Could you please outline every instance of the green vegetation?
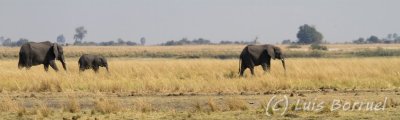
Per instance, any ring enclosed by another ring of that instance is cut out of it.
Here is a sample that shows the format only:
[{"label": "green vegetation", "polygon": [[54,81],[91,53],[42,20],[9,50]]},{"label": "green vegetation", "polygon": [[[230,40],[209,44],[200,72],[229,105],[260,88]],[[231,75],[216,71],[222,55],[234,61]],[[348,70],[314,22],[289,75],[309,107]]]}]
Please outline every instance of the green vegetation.
[{"label": "green vegetation", "polygon": [[315,50],[323,50],[327,51],[329,49],[327,47],[320,44],[314,43],[315,44],[311,44],[310,49]]},{"label": "green vegetation", "polygon": [[314,26],[311,26],[306,24],[304,25],[299,27],[299,30],[297,34],[298,42],[296,43],[301,44],[307,44],[318,43],[322,43],[323,37],[323,35],[319,32],[318,32]]}]

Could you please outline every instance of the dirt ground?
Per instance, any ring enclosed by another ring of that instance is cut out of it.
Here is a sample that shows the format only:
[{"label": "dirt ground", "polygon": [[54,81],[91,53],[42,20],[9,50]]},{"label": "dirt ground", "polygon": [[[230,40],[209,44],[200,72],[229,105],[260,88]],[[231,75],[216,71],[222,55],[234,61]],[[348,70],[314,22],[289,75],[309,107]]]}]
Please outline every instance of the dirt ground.
[{"label": "dirt ground", "polygon": [[[329,90],[309,91],[279,91],[259,93],[250,93],[228,94],[221,93],[211,94],[184,94],[142,95],[131,93],[93,93],[71,92],[43,92],[39,93],[15,92],[7,92],[3,91],[0,95],[0,99],[2,102],[0,106],[2,119],[84,119],[157,119],[323,119],[400,119],[400,93],[396,90],[359,90],[339,91]],[[373,104],[371,109],[366,106]],[[357,103],[369,104],[363,106]]]}]

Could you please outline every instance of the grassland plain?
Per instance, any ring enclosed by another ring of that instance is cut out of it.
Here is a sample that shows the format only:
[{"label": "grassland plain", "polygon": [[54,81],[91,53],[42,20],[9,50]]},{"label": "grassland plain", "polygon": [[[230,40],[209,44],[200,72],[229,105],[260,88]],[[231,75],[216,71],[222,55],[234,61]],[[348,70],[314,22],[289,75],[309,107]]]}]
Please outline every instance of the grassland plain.
[{"label": "grassland plain", "polygon": [[[201,56],[217,56],[222,54],[231,53],[233,57],[239,54],[243,46],[167,46],[103,47],[91,47],[71,46],[65,47],[65,51],[68,71],[55,72],[52,68],[48,73],[44,71],[43,66],[35,66],[28,70],[18,70],[17,65],[17,58],[18,48],[8,48],[0,47],[0,53],[3,57],[0,61],[0,114],[2,119],[126,119],[271,119],[363,119],[396,119],[400,117],[398,113],[400,104],[399,94],[400,80],[400,70],[396,68],[400,65],[400,57],[396,56],[399,45],[328,45],[330,49],[326,55],[348,53],[363,49],[371,49],[372,52],[363,52],[369,54],[383,48],[383,53],[394,50],[394,54],[386,55],[391,57],[343,57],[303,58],[289,57],[286,63],[288,71],[284,71],[279,61],[272,61],[272,71],[264,74],[260,67],[256,67],[256,76],[250,76],[247,69],[245,77],[238,77],[239,59],[211,59],[215,57],[197,57]],[[352,101],[363,100],[382,101],[383,97],[388,97],[390,102],[385,111],[372,112],[342,111],[336,112],[332,111],[314,112],[291,111],[284,116],[276,115],[269,117],[265,115],[265,104],[274,94],[279,95],[289,95],[294,94],[294,98],[314,100],[316,98],[330,101],[335,98],[343,99]],[[103,69],[97,75],[92,71],[78,72],[78,56],[84,53],[101,54],[109,57],[110,74]],[[307,45],[300,48],[285,50],[295,52],[310,52]],[[144,55],[131,56],[143,53],[153,54],[155,57]],[[176,58],[201,58],[199,59],[174,59]]]},{"label": "grassland plain", "polygon": [[400,57],[385,57],[383,58],[299,58],[287,59],[287,71],[285,73],[279,61],[272,61],[272,71],[269,73],[264,73],[260,67],[256,67],[256,76],[250,76],[247,69],[247,76],[242,78],[238,77],[238,60],[234,59],[223,60],[215,59],[131,59],[127,58],[109,59],[110,73],[106,73],[103,69],[99,74],[89,71],[79,73],[78,68],[77,59],[67,59],[68,71],[61,71],[57,73],[52,70],[45,72],[42,65],[33,67],[29,70],[19,70],[16,66],[18,60],[0,60],[0,71],[1,80],[0,85],[3,91],[29,91],[33,92],[54,91],[119,92],[132,92],[141,94],[182,93],[229,93],[252,92],[264,92],[272,90],[316,90],[322,87],[328,88],[345,89],[397,89],[400,85],[400,70],[395,66],[400,66]]}]

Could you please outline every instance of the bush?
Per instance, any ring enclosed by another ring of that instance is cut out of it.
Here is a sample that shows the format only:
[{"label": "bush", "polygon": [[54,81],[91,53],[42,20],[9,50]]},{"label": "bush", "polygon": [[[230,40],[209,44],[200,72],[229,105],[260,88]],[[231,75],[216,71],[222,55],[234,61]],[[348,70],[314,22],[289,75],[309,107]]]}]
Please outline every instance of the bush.
[{"label": "bush", "polygon": [[310,49],[315,50],[323,50],[327,51],[329,49],[327,47],[319,44],[312,44],[310,47]]},{"label": "bush", "polygon": [[296,44],[292,44],[288,46],[286,47],[288,48],[301,48],[301,46]]}]

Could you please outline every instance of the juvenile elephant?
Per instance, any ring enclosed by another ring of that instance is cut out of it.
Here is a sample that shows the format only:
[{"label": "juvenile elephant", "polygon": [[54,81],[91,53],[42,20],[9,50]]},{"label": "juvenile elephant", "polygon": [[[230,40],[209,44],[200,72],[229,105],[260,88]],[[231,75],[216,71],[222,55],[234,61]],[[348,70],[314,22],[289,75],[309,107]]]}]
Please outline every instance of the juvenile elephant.
[{"label": "juvenile elephant", "polygon": [[280,48],[272,45],[267,44],[265,45],[249,45],[244,48],[240,55],[239,66],[239,70],[240,76],[243,76],[245,69],[248,68],[250,69],[252,75],[254,75],[254,67],[260,65],[261,65],[264,71],[266,72],[270,70],[271,64],[270,65],[271,59],[280,59],[285,70],[286,70],[285,65],[285,61],[283,55],[283,54]]},{"label": "juvenile elephant", "polygon": [[21,69],[25,67],[25,68],[29,69],[33,66],[43,64],[44,66],[45,71],[48,71],[49,66],[50,66],[56,71],[58,71],[58,67],[56,65],[55,60],[60,60],[65,71],[66,69],[67,71],[65,61],[63,53],[63,49],[60,45],[48,41],[44,42],[40,42],[38,43],[34,42],[30,42],[23,45],[22,45],[19,53],[19,57],[18,68]]},{"label": "juvenile elephant", "polygon": [[79,70],[81,71],[85,71],[87,69],[92,69],[96,72],[98,72],[100,66],[101,67],[105,67],[108,72],[108,64],[106,59],[102,56],[86,54],[85,54],[81,56],[78,62],[79,66]]}]

